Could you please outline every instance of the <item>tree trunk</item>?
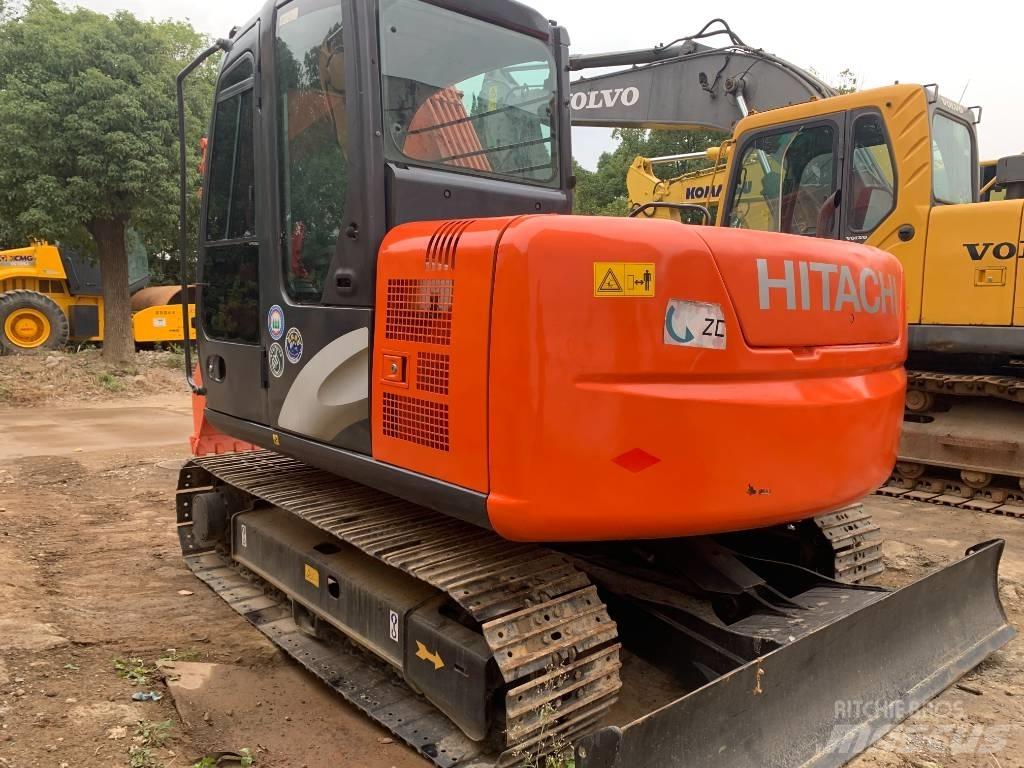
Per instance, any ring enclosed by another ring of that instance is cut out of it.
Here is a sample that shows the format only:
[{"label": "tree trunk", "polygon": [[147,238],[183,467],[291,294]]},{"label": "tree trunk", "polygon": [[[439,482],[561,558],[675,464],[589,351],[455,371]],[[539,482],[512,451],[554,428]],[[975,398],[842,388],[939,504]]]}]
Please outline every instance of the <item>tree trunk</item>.
[{"label": "tree trunk", "polygon": [[99,263],[102,273],[102,287],[104,298],[104,334],[102,355],[107,362],[123,363],[132,359],[135,351],[130,302],[128,268],[124,237],[126,224],[123,219],[92,220],[88,228],[96,244]]}]

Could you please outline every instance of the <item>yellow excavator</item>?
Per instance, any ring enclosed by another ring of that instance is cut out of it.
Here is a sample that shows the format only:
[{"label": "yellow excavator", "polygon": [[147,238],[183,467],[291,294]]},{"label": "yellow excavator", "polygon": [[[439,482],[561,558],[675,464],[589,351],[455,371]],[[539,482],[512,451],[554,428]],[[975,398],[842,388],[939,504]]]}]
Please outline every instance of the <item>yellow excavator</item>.
[{"label": "yellow excavator", "polygon": [[[26,247],[0,251],[0,353],[18,353],[59,348],[70,342],[102,341],[104,336],[104,304],[100,272],[95,263],[68,248],[60,248],[47,242],[38,242]],[[144,250],[129,248],[129,281],[134,341],[139,344],[182,341],[187,326],[190,340],[196,338],[192,323],[195,313],[194,301],[188,300],[188,323],[183,323],[182,290],[179,286],[148,286],[149,274]]]},{"label": "yellow excavator", "polygon": [[[696,36],[647,50],[573,57],[573,69],[622,65],[625,69],[573,82],[574,124],[651,128],[712,128],[732,133],[717,151],[708,192],[721,191],[714,222],[720,226],[867,243],[894,254],[904,266],[910,354],[906,415],[897,464],[886,493],[1006,514],[1024,515],[1024,277],[1021,224],[1024,207],[1024,157],[1000,159],[987,190],[997,186],[1005,199],[982,204],[976,131],[981,108],[967,108],[940,94],[937,86],[900,84],[842,95],[802,69],[742,42],[723,21],[715,20]],[[629,170],[628,186],[633,215],[675,219],[696,214],[712,219],[704,204],[718,196],[697,198],[705,177],[697,174],[664,181],[655,177],[651,160],[638,159]],[[836,275],[788,272],[775,276],[771,291],[797,305],[836,280]],[[704,41],[715,34],[729,37],[727,44],[712,48]]]},{"label": "yellow excavator", "polygon": [[[629,211],[633,211],[651,202],[660,202],[698,205],[706,208],[711,221],[715,220],[725,181],[726,161],[727,153],[722,151],[722,147],[714,146],[704,151],[650,158],[636,157],[627,170],[627,186]],[[656,165],[675,164],[691,160],[704,160],[711,163],[708,167],[692,170],[667,178],[660,177],[655,170]],[[704,212],[697,209],[684,209],[678,213],[686,223],[698,223],[692,219],[702,218]],[[668,210],[655,207],[647,207],[642,214],[646,217],[668,217]]]}]

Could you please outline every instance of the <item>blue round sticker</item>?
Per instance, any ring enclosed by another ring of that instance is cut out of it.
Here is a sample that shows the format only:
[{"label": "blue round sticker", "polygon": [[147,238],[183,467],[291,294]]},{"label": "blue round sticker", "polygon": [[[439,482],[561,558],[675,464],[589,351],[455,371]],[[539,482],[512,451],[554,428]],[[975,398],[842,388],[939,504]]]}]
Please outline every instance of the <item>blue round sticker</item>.
[{"label": "blue round sticker", "polygon": [[268,312],[268,330],[271,337],[274,341],[280,341],[285,332],[285,322],[283,310],[279,305],[273,305]]},{"label": "blue round sticker", "polygon": [[293,327],[288,329],[284,342],[286,356],[289,362],[296,365],[301,359],[303,352],[303,341],[301,333],[297,328]]}]

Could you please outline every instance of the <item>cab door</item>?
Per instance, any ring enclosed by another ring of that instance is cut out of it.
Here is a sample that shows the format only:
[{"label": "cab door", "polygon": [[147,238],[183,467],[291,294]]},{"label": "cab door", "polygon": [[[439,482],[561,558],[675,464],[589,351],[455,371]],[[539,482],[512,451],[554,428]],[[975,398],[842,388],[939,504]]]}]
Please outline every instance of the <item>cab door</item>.
[{"label": "cab door", "polygon": [[879,227],[891,228],[890,219],[896,207],[895,168],[891,146],[883,116],[876,108],[855,109],[847,113],[847,139],[848,155],[841,207],[841,238],[852,241],[871,241]]},{"label": "cab door", "polygon": [[962,115],[944,112],[933,106],[932,123],[933,165],[932,170],[932,189],[935,204],[930,213],[925,264],[924,293],[921,322],[932,325],[1009,326],[1013,323],[1015,290],[1018,279],[1021,221],[1021,207],[1015,202],[978,203],[976,138],[972,124]]},{"label": "cab door", "polygon": [[257,76],[259,21],[237,37],[220,73],[211,128],[207,176],[203,196],[198,267],[199,350],[208,408],[242,419],[266,424],[267,400],[267,367],[261,332],[259,276],[261,263],[258,215],[261,191],[257,187],[259,157],[254,149],[254,137],[258,135]]},{"label": "cab door", "polygon": [[[362,14],[371,4],[334,0],[288,0],[277,4],[266,46],[274,52],[273,67],[269,66],[264,141],[275,147],[276,167],[272,214],[277,240],[265,271],[262,301],[269,374],[268,424],[279,430],[359,453],[370,454],[369,407],[369,351],[375,293],[376,248],[384,232],[376,232],[371,213],[384,204],[383,188],[367,192],[368,171],[380,155],[380,147],[367,141],[365,104],[373,90],[374,68],[363,65],[375,58],[356,54],[377,21]],[[373,176],[382,184],[382,171]]]}]

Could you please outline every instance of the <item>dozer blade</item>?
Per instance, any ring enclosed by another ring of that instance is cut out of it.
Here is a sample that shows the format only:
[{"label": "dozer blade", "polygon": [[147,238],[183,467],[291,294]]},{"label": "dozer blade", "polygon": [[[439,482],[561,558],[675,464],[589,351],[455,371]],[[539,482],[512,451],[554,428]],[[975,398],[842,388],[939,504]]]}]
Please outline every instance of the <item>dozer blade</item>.
[{"label": "dozer blade", "polygon": [[998,597],[997,571],[1004,544],[999,540],[973,546],[963,559],[908,586],[865,603],[825,625],[735,669],[700,688],[622,727],[606,727],[579,739],[576,748],[579,768],[748,768],[824,768],[843,765],[1015,636]]}]

